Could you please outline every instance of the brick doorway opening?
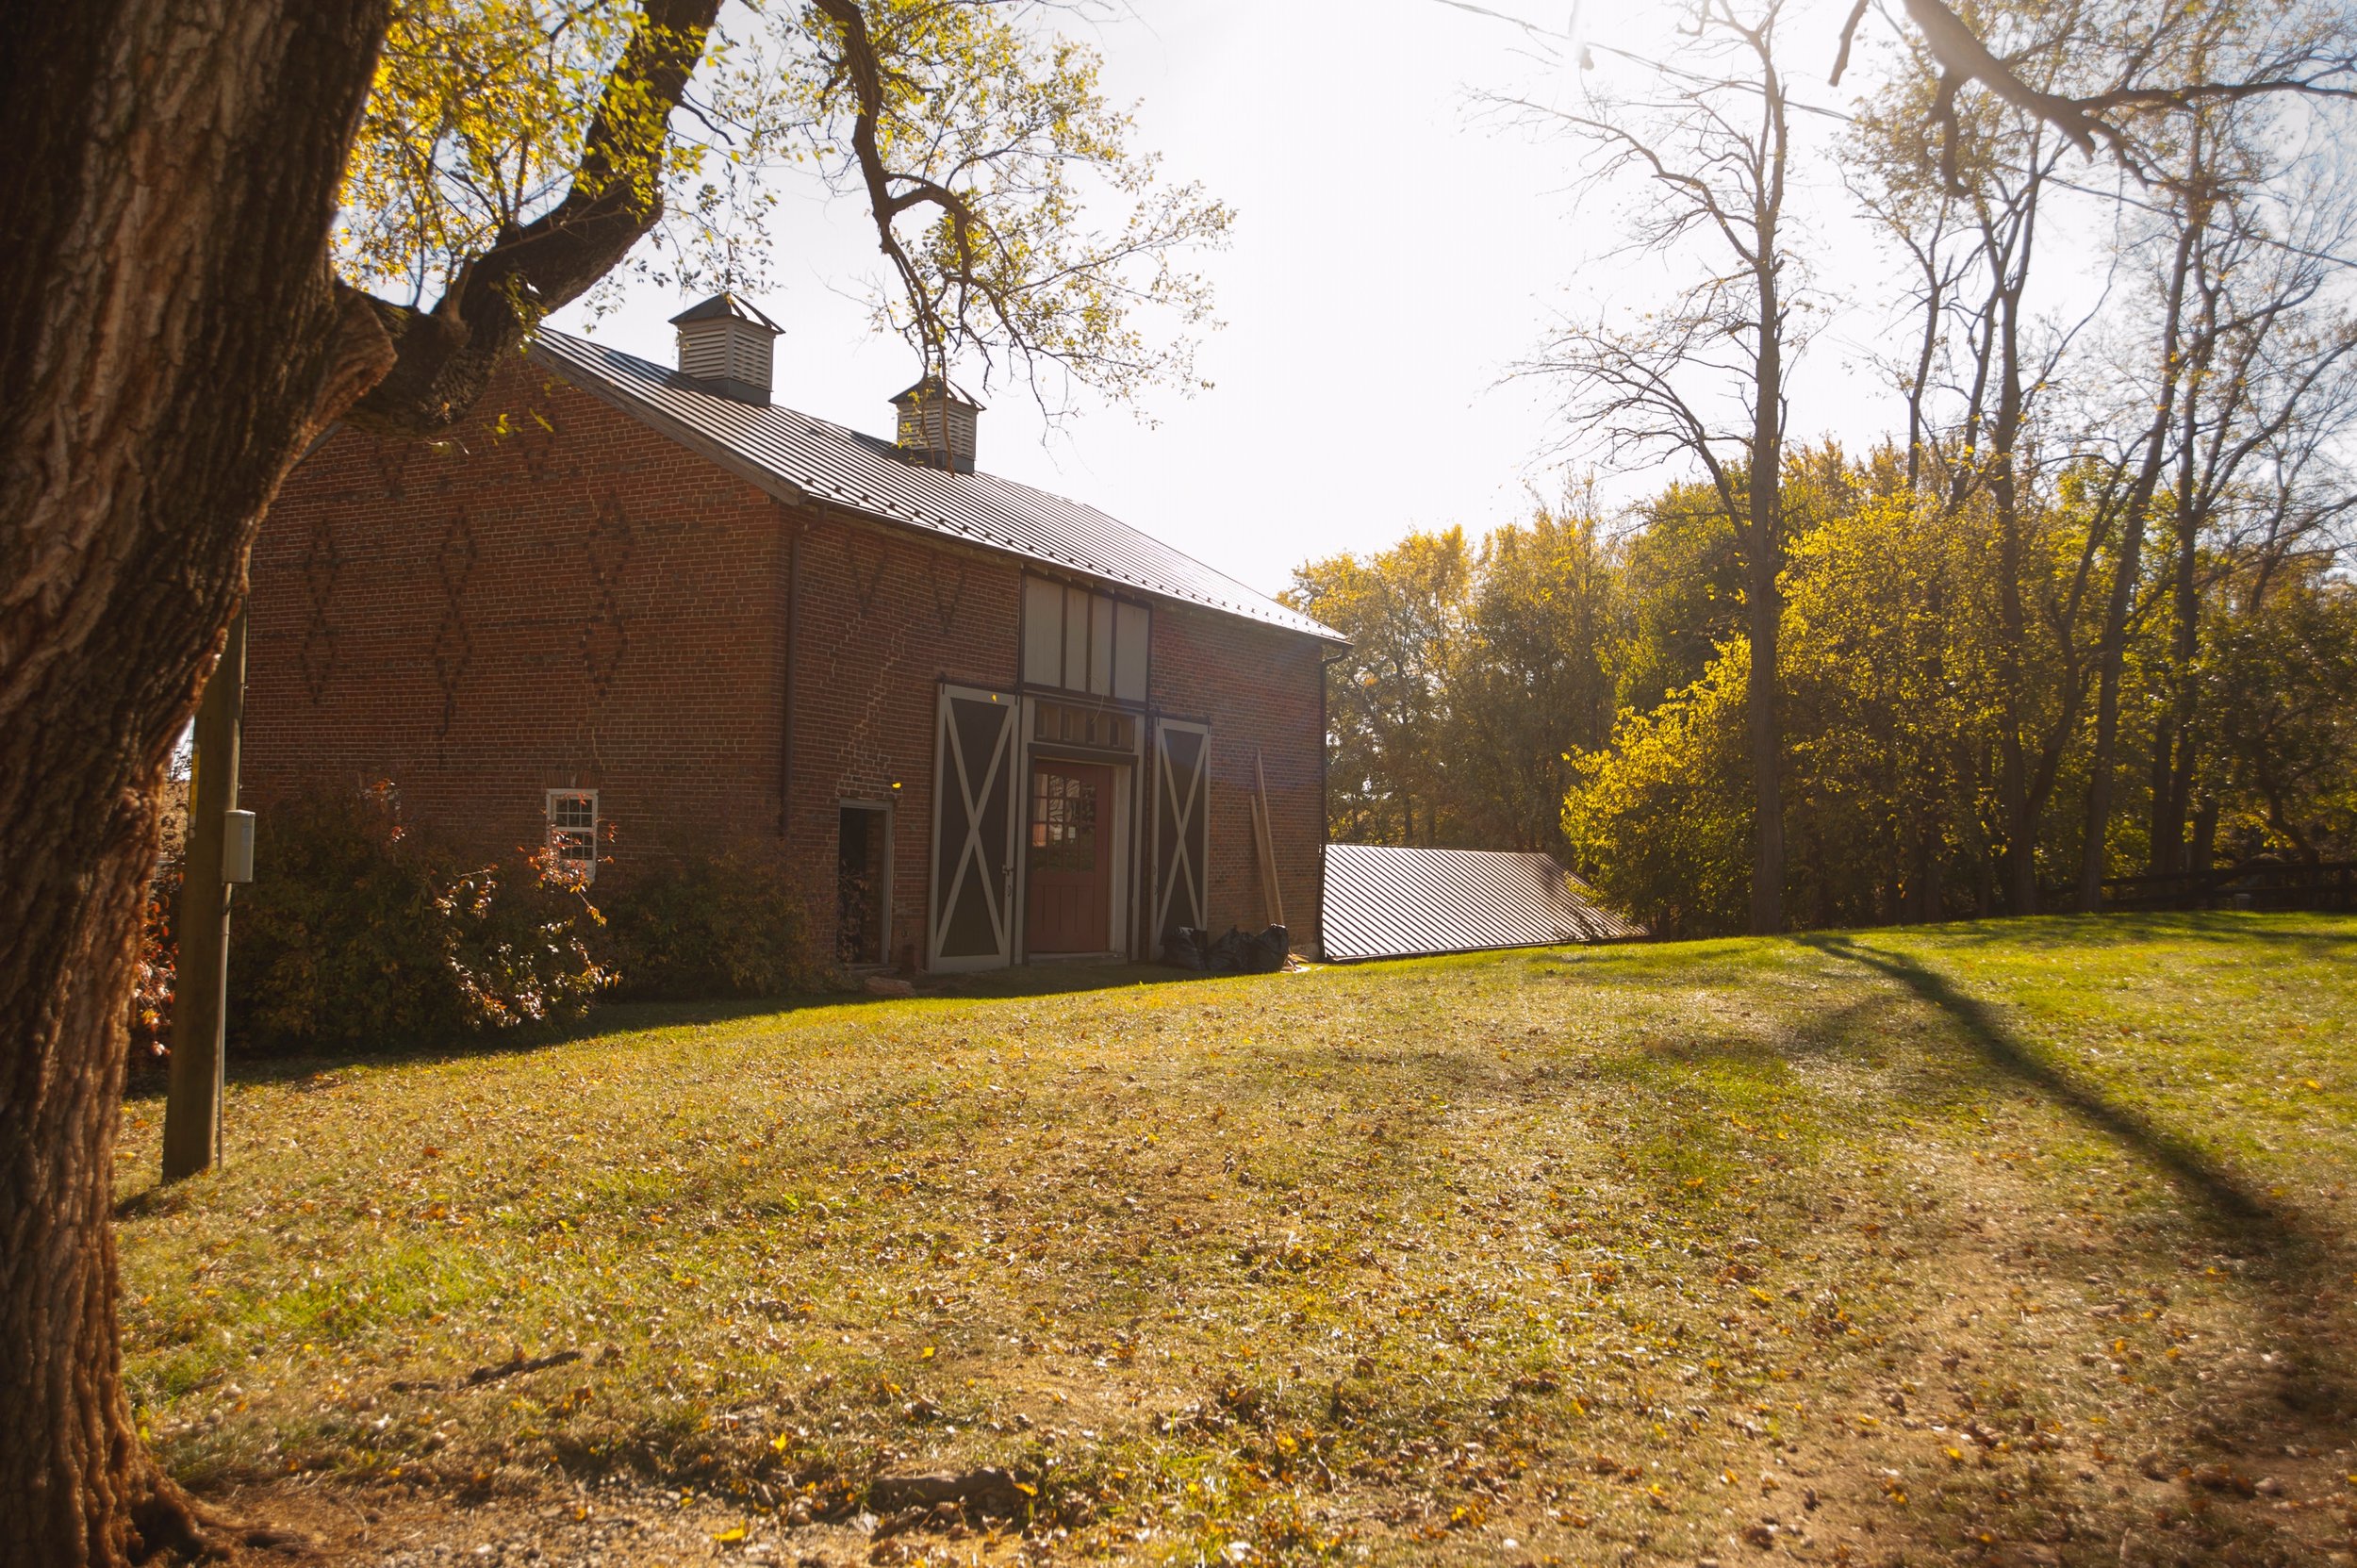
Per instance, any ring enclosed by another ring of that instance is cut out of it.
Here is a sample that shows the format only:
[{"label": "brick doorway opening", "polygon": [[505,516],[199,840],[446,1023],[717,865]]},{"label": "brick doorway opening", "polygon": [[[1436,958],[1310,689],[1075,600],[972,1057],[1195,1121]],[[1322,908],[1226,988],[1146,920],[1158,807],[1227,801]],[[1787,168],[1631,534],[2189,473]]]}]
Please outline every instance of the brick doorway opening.
[{"label": "brick doorway opening", "polygon": [[836,958],[847,966],[882,966],[889,954],[890,865],[890,811],[884,804],[865,802],[845,802],[840,806],[836,893]]}]

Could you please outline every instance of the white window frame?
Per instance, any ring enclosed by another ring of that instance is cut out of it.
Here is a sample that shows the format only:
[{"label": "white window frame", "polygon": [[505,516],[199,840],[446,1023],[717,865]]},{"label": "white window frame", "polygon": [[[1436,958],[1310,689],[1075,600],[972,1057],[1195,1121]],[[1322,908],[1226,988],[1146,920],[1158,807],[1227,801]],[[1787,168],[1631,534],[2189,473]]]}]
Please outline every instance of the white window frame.
[{"label": "white window frame", "polygon": [[[597,873],[599,833],[602,822],[598,789],[552,788],[545,791],[544,807],[547,824],[547,845],[555,867],[569,871],[577,870],[585,886],[595,883]],[[585,830],[576,821],[559,822],[558,812],[559,801],[587,802],[588,821]],[[585,833],[587,849],[585,857],[568,855],[565,846],[570,836]]]}]

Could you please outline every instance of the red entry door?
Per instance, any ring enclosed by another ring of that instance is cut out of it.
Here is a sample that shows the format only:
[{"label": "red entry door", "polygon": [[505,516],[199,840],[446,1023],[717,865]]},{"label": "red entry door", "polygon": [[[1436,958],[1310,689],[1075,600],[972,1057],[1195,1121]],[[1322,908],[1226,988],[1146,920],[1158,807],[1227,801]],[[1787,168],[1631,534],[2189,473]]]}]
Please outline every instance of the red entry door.
[{"label": "red entry door", "polygon": [[1112,769],[1104,766],[1040,760],[1033,763],[1028,828],[1028,877],[1026,894],[1026,950],[1031,954],[1103,952],[1113,948],[1110,920],[1112,868]]}]

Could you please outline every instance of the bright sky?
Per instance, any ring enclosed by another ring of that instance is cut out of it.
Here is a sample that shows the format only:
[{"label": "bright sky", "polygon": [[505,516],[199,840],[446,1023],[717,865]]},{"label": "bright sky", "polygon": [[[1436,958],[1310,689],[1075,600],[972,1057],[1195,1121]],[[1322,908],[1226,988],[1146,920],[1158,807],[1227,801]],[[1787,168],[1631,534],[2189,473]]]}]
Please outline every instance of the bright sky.
[{"label": "bright sky", "polygon": [[[1096,408],[1049,434],[1021,389],[998,388],[981,425],[981,467],[1097,505],[1266,592],[1282,588],[1296,563],[1334,552],[1376,550],[1412,529],[1461,524],[1475,534],[1522,516],[1531,488],[1556,493],[1568,476],[1549,452],[1581,445],[1536,385],[1503,381],[1559,315],[1640,307],[1665,278],[1661,262],[1615,256],[1622,203],[1574,200],[1574,143],[1506,125],[1473,101],[1480,89],[1570,98],[1573,73],[1539,62],[1513,27],[1427,0],[1137,0],[1134,14],[1096,28],[1113,96],[1137,99],[1140,145],[1161,150],[1171,177],[1197,179],[1238,210],[1231,249],[1203,257],[1224,323],[1198,355],[1211,391],[1151,396],[1143,413]],[[913,378],[907,349],[871,333],[857,286],[877,260],[864,210],[816,196],[785,206],[776,289],[755,301],[782,324],[774,390],[780,404],[883,436],[892,428],[885,399]],[[1897,270],[1853,218],[1828,153],[1835,125],[1806,119],[1798,204],[1817,236],[1821,281],[1864,302],[1821,319],[1794,391],[1793,434],[1863,441],[1901,420],[1895,397],[1869,364]],[[684,302],[645,287],[594,328],[599,338],[668,364],[675,353],[667,320]],[[1842,97],[1822,86],[1844,6],[1804,6],[1788,22],[1793,74],[1819,104]],[[1665,46],[1671,6],[1591,6],[1582,37],[1645,54]],[[1497,7],[1560,28],[1530,0],[1493,0]],[[1648,473],[1614,485],[1631,494],[1661,478]],[[578,307],[555,322],[581,331]],[[1597,79],[1621,70],[1606,53]]]}]

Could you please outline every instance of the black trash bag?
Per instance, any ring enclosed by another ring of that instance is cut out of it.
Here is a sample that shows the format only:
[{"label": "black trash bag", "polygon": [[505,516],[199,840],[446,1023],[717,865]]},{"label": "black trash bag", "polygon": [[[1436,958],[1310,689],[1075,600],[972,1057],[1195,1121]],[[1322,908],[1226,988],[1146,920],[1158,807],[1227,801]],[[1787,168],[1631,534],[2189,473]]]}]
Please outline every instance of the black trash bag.
[{"label": "black trash bag", "polygon": [[1218,974],[1279,972],[1285,966],[1290,954],[1290,934],[1284,926],[1270,926],[1255,936],[1233,926],[1216,939],[1198,928],[1178,928],[1164,944],[1163,962],[1178,967]]},{"label": "black trash bag", "polygon": [[1244,973],[1268,973],[1281,971],[1288,961],[1290,949],[1289,933],[1283,925],[1271,925],[1257,935],[1244,938],[1245,952]]},{"label": "black trash bag", "polygon": [[1179,927],[1166,939],[1162,956],[1164,964],[1191,970],[1203,971],[1209,968],[1208,951],[1210,945],[1209,933],[1196,928]]}]

